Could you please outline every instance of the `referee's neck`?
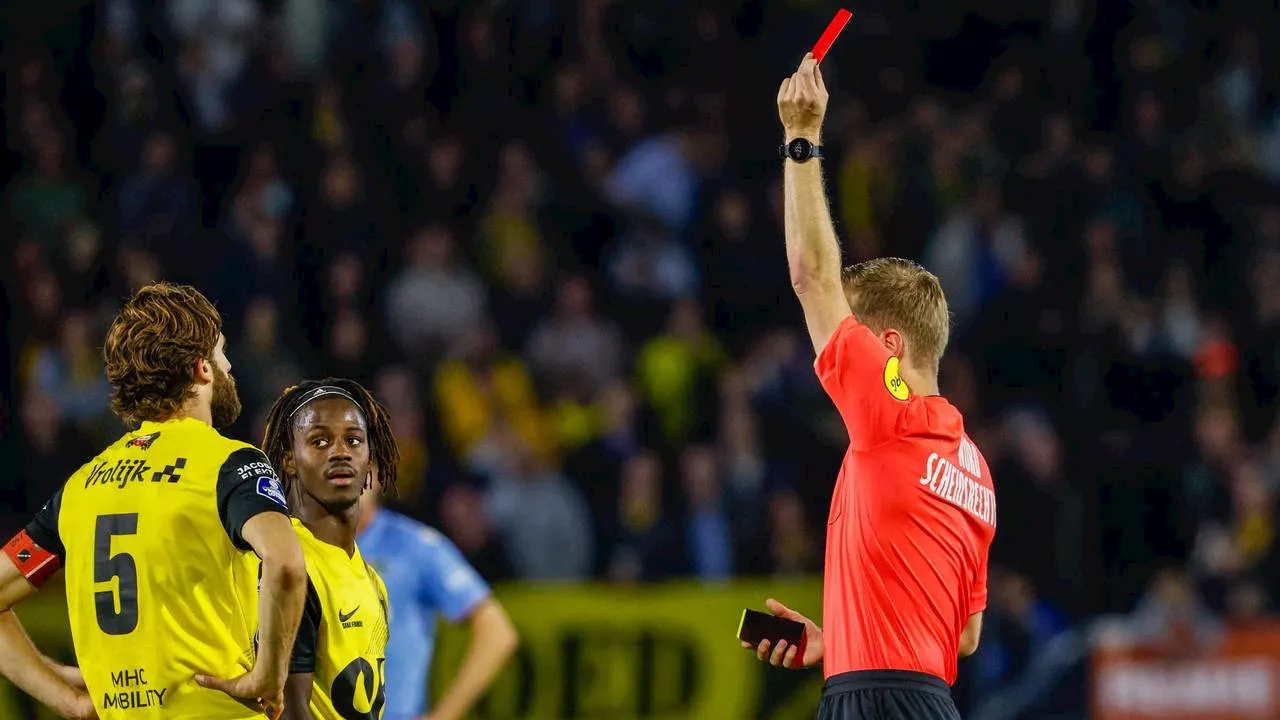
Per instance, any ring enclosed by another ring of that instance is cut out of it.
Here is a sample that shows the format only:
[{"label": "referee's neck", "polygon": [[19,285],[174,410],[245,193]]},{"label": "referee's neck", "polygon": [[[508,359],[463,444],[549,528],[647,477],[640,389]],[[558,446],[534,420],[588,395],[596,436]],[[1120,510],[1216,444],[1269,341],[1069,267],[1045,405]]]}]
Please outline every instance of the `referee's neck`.
[{"label": "referee's neck", "polygon": [[910,364],[904,363],[900,369],[900,373],[913,394],[921,396],[933,396],[940,395],[937,372],[921,372]]}]

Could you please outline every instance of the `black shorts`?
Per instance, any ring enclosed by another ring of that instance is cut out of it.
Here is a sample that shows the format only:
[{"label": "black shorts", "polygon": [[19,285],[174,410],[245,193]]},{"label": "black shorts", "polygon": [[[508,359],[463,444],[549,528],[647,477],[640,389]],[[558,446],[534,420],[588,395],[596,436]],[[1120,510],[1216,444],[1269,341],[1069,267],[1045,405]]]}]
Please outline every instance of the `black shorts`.
[{"label": "black shorts", "polygon": [[877,671],[843,672],[826,680],[816,720],[961,720],[947,684],[939,678],[928,674],[906,671]]}]

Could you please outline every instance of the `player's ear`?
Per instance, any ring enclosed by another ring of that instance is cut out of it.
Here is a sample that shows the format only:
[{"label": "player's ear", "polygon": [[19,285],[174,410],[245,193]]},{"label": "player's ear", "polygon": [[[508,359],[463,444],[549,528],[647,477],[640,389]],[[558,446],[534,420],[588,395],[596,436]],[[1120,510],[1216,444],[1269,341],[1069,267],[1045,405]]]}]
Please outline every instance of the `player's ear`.
[{"label": "player's ear", "polygon": [[196,362],[194,372],[194,378],[195,384],[205,385],[213,382],[214,372],[212,364],[207,358],[199,358]]},{"label": "player's ear", "polygon": [[292,451],[286,451],[283,456],[282,463],[282,468],[286,477],[296,477],[296,465]]}]

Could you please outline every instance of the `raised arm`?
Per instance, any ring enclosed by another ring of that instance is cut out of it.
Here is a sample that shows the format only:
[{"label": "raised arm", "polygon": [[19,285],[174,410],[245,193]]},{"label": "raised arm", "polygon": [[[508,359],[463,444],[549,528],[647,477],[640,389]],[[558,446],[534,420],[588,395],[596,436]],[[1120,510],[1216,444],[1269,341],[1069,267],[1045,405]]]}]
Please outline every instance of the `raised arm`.
[{"label": "raised arm", "polygon": [[[820,354],[838,326],[851,312],[841,285],[841,255],[825,193],[820,159],[795,160],[790,157],[784,160],[784,216],[787,256],[792,287],[801,303],[814,350]],[[798,70],[781,84],[777,102],[786,144],[800,138],[819,146],[828,97],[819,66],[811,54],[807,53]]]}]

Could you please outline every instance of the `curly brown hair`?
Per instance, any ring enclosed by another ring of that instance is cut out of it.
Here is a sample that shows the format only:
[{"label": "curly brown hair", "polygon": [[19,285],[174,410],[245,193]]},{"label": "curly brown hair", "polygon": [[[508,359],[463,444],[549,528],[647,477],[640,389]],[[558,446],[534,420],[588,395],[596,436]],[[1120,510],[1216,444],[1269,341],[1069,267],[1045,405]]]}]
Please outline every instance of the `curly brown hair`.
[{"label": "curly brown hair", "polygon": [[195,365],[199,359],[211,360],[221,332],[222,320],[220,314],[209,300],[193,287],[162,282],[141,287],[115,318],[108,332],[104,348],[107,376],[114,390],[111,402],[113,411],[127,422],[160,421],[174,416],[195,393],[193,386]]}]

